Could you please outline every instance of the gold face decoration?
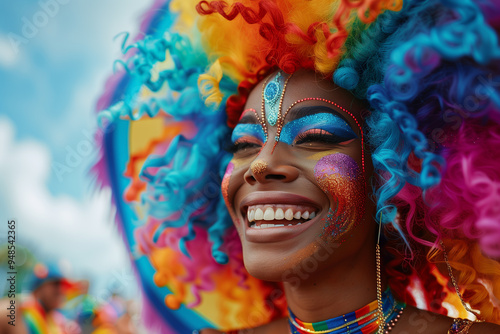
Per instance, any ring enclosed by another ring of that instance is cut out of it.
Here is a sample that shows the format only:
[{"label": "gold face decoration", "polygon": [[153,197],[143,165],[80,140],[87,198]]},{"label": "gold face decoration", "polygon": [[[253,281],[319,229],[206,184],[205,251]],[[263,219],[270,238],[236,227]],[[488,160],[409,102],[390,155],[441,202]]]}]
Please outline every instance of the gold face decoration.
[{"label": "gold face decoration", "polygon": [[262,174],[266,171],[267,167],[267,163],[265,161],[261,160],[256,160],[254,161],[253,161],[250,167],[252,171],[253,174],[258,174],[258,175]]}]

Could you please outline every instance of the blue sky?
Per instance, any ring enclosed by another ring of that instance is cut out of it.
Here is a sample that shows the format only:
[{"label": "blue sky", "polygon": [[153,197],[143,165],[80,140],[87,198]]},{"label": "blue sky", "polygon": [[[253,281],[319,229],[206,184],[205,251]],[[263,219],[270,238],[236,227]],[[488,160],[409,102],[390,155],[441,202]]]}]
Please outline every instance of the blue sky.
[{"label": "blue sky", "polygon": [[[112,39],[122,31],[136,32],[142,13],[153,1],[115,0],[102,1],[94,0],[19,0],[15,1],[0,1],[0,236],[0,245],[5,241],[6,222],[10,217],[18,220],[18,242],[27,246],[40,257],[67,263],[75,276],[83,276],[93,279],[95,292],[131,273],[126,253],[113,225],[109,190],[97,194],[94,190],[88,168],[94,163],[96,148],[87,137],[96,131],[95,104],[104,87],[105,79],[111,74],[113,61],[119,57],[120,41]],[[53,167],[59,163],[67,165],[67,159],[73,162],[69,172],[61,175]],[[127,289],[133,290],[132,283]]]}]

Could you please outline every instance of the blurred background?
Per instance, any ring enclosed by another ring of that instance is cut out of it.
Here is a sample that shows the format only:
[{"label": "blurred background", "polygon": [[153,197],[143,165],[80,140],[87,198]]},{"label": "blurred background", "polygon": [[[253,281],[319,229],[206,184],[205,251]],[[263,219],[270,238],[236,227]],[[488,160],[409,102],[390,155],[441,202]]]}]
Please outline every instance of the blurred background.
[{"label": "blurred background", "polygon": [[15,289],[27,295],[24,281],[30,276],[36,263],[52,263],[57,265],[65,276],[75,281],[87,282],[87,287],[78,298],[85,298],[95,309],[108,305],[119,298],[134,317],[135,332],[142,332],[139,316],[134,310],[140,307],[140,293],[126,250],[114,225],[109,190],[97,191],[90,169],[95,162],[98,149],[92,138],[96,130],[95,104],[104,87],[106,78],[112,73],[114,60],[119,58],[122,37],[114,38],[123,31],[136,35],[142,13],[152,4],[152,0],[39,0],[25,0],[9,1],[1,0],[0,5],[0,290],[1,297],[5,297],[9,289],[7,278],[8,261],[7,242],[8,220],[16,220],[16,265],[19,270]]}]

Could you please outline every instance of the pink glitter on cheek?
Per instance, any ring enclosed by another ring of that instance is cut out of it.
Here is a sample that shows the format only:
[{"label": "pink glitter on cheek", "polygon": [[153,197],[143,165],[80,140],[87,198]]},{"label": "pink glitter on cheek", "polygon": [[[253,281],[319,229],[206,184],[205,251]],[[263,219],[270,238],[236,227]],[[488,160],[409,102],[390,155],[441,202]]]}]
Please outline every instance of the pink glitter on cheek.
[{"label": "pink glitter on cheek", "polygon": [[318,161],[314,169],[314,173],[320,188],[326,193],[332,202],[326,218],[324,218],[324,227],[321,236],[328,239],[341,237],[340,242],[345,240],[345,233],[362,220],[365,212],[366,188],[364,177],[356,161],[346,154],[338,153],[325,156]]},{"label": "pink glitter on cheek", "polygon": [[230,182],[231,177],[234,169],[234,165],[233,162],[230,162],[227,167],[221,185],[221,189],[222,193],[226,206],[233,221],[235,223],[238,221],[236,216],[232,207],[232,203],[229,200],[228,190]]},{"label": "pink glitter on cheek", "polygon": [[316,178],[319,179],[323,179],[329,177],[335,177],[337,174],[337,177],[347,178],[351,180],[357,179],[360,174],[360,170],[358,164],[350,156],[341,153],[337,153],[325,156],[319,160],[314,169]]},{"label": "pink glitter on cheek", "polygon": [[227,167],[221,184],[221,188],[222,194],[226,204],[226,206],[231,207],[229,206],[228,195],[228,189],[231,176],[234,169],[234,165],[233,162],[229,162],[228,166]]}]

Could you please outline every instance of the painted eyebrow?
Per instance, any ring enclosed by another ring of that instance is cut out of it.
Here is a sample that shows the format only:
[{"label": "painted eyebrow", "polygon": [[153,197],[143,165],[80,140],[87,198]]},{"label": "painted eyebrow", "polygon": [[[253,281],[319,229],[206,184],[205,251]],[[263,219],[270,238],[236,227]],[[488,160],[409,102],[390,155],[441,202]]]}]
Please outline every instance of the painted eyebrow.
[{"label": "painted eyebrow", "polygon": [[265,134],[260,124],[244,123],[240,122],[233,130],[232,134],[231,135],[231,141],[234,143],[239,139],[246,136],[251,136],[255,137],[260,140],[264,143],[265,141]]},{"label": "painted eyebrow", "polygon": [[247,109],[242,112],[242,115],[238,122],[238,124],[256,124],[260,122],[255,114],[255,110],[253,109]]},{"label": "painted eyebrow", "polygon": [[351,124],[348,121],[345,117],[336,110],[326,106],[321,105],[317,106],[298,106],[290,110],[287,116],[286,116],[289,122],[307,116],[319,113],[329,113],[342,119],[352,128]]},{"label": "painted eyebrow", "polygon": [[346,121],[335,114],[329,113],[315,113],[296,119],[285,124],[280,135],[280,140],[286,144],[291,145],[299,134],[310,129],[322,129],[326,131],[331,131],[338,136],[347,140],[358,137],[350,125]]},{"label": "painted eyebrow", "polygon": [[[299,106],[290,110],[287,116],[290,122],[291,121],[310,115],[314,114],[327,112],[339,117],[345,121],[346,123],[350,125],[346,118],[334,109],[326,106]],[[237,123],[244,124],[253,124],[260,123],[253,109],[248,109],[243,111],[243,115]]]}]

